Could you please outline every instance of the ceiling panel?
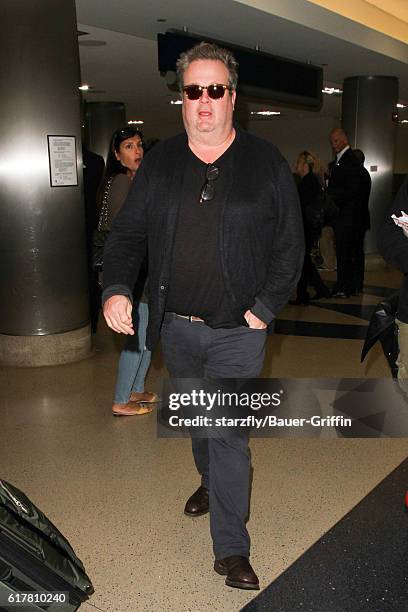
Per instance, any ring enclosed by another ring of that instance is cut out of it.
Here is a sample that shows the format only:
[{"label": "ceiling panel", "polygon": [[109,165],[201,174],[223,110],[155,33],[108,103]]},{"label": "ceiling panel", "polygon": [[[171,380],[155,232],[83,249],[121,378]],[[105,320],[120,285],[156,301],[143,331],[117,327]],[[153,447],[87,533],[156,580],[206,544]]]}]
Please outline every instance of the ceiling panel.
[{"label": "ceiling panel", "polygon": [[408,4],[407,0],[364,0],[368,3],[375,6],[381,10],[405,22],[408,23]]},{"label": "ceiling panel", "polygon": [[[163,136],[174,134],[181,126],[179,107],[170,105],[170,100],[176,96],[169,91],[157,68],[156,34],[170,28],[182,29],[185,25],[191,32],[209,36],[253,48],[257,45],[264,51],[301,61],[309,61],[315,64],[325,64],[325,80],[340,85],[346,76],[375,74],[394,75],[400,79],[401,98],[408,102],[408,65],[384,54],[365,48],[364,31],[371,43],[373,32],[361,27],[359,46],[343,39],[341,29],[334,36],[232,0],[213,0],[205,5],[197,0],[174,0],[170,3],[159,0],[144,1],[126,0],[105,1],[97,0],[77,0],[78,29],[88,33],[80,37],[80,41],[103,40],[107,45],[96,47],[80,46],[82,79],[102,93],[87,93],[84,98],[95,101],[114,100],[125,102],[130,119],[144,119],[146,134],[153,136],[160,132]],[[339,117],[340,100],[326,98],[322,114]],[[284,117],[300,111],[281,108]],[[305,0],[291,0],[291,7],[296,3],[305,5]],[[408,56],[408,46],[399,44],[398,51],[403,53],[406,46]],[[260,106],[244,103],[247,110]],[[336,23],[348,25],[344,19]],[[164,24],[156,19],[165,19]]]}]

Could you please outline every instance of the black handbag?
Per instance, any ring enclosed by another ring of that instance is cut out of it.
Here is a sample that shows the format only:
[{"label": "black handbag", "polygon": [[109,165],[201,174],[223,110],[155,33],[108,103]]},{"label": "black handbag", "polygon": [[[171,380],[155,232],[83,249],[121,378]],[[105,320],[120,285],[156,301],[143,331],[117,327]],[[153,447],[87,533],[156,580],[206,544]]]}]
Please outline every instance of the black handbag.
[{"label": "black handbag", "polygon": [[97,230],[94,231],[93,238],[92,261],[92,268],[97,272],[102,272],[103,268],[103,256],[105,243],[109,233],[109,201],[108,203],[109,194],[114,178],[112,175],[106,182],[103,195],[101,208],[98,223]]},{"label": "black handbag", "polygon": [[379,339],[384,353],[392,374],[393,378],[397,378],[398,370],[396,363],[399,352],[397,327],[395,321],[398,312],[399,298],[399,290],[397,292],[388,297],[384,298],[376,307],[371,317],[361,355],[361,362],[363,362],[369,351]]},{"label": "black handbag", "polygon": [[338,209],[333,200],[325,190],[321,189],[320,193],[313,200],[310,204],[308,204],[305,210],[305,219],[306,223],[311,230],[315,232],[320,232],[323,227],[327,225],[332,225],[338,213]]}]

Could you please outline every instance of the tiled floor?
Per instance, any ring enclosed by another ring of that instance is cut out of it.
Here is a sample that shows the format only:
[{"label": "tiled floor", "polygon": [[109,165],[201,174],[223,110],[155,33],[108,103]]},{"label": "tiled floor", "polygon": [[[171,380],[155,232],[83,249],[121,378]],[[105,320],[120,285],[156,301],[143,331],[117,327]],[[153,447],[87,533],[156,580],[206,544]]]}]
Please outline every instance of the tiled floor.
[{"label": "tiled floor", "polygon": [[282,612],[405,612],[408,608],[406,561],[407,547],[404,535],[407,527],[407,514],[404,508],[403,497],[408,481],[408,458],[402,463],[311,547],[255,598],[244,607],[242,612],[268,612],[272,610]]},{"label": "tiled floor", "polygon": [[[130,418],[112,418],[110,411],[120,340],[101,325],[96,341],[96,353],[93,358],[74,364],[52,368],[4,369],[1,374],[0,432],[0,476],[23,490],[50,518],[68,538],[85,565],[95,587],[95,593],[83,609],[98,609],[106,612],[239,611],[255,594],[228,588],[212,569],[213,562],[207,517],[188,519],[182,512],[185,499],[199,485],[187,439],[157,439],[155,414]],[[249,530],[252,538],[252,561],[264,588],[296,559],[408,455],[408,439],[309,440],[305,439],[255,439],[250,443],[254,472]],[[326,309],[322,306],[298,307],[288,306],[282,314],[282,320],[321,323],[322,337],[275,334],[269,340],[263,375],[267,377],[389,377],[388,367],[379,347],[375,347],[364,364],[360,365],[361,339],[324,338],[324,325],[367,326],[367,320]],[[400,277],[387,268],[367,273],[367,283],[376,287],[398,287]],[[148,389],[159,391],[161,378],[166,375],[161,356],[157,351],[148,378]],[[372,305],[379,301],[378,295],[366,295],[345,302]]]}]

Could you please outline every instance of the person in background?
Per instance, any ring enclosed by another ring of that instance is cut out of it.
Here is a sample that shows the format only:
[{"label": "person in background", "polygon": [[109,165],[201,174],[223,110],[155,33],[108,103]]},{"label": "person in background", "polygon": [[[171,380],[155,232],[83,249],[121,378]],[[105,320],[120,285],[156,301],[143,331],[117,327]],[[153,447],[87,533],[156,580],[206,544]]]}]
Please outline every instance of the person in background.
[{"label": "person in background", "polygon": [[316,292],[312,299],[330,298],[330,292],[322,280],[311,258],[311,250],[314,243],[319,236],[321,228],[314,227],[310,219],[309,211],[313,210],[313,204],[318,201],[321,196],[324,184],[324,174],[321,162],[314,154],[304,150],[298,157],[296,164],[295,171],[300,180],[297,182],[297,186],[301,205],[303,219],[305,239],[305,252],[303,266],[301,276],[297,286],[297,299],[289,302],[294,305],[305,305],[309,304],[310,297],[307,290],[308,284],[312,285]]},{"label": "person in background", "polygon": [[353,153],[356,157],[360,165],[361,180],[360,185],[361,188],[359,213],[356,220],[353,269],[354,279],[351,293],[356,294],[363,292],[365,265],[364,242],[366,231],[370,229],[370,222],[369,201],[371,189],[371,178],[369,173],[364,166],[365,156],[362,150],[354,148]]},{"label": "person in background", "polygon": [[[112,413],[116,416],[129,416],[146,414],[152,411],[152,404],[158,401],[158,396],[152,392],[145,392],[144,387],[145,377],[151,361],[151,353],[145,346],[148,321],[148,305],[144,290],[147,277],[147,267],[143,264],[133,290],[133,302],[135,306],[133,313],[133,323],[138,332],[133,336],[128,336],[125,346],[120,355]],[[102,193],[102,197],[107,197],[108,209],[107,226],[109,230],[114,219],[121,208],[144,156],[143,141],[143,135],[138,129],[131,127],[126,127],[115,132],[112,137],[107,161]]]},{"label": "person in background", "polygon": [[330,225],[324,225],[321,231],[321,234],[319,240],[319,251],[322,261],[317,265],[318,269],[333,271],[335,271],[337,267],[336,258],[335,240],[333,227]]},{"label": "person in background", "polygon": [[[406,212],[408,208],[408,176],[401,187],[377,236],[377,246],[383,257],[404,274],[399,296],[396,324],[398,329],[399,356],[396,363],[398,367],[398,381],[403,392],[408,396],[408,217]],[[405,220],[400,218],[404,216]]]},{"label": "person in background", "polygon": [[330,134],[330,142],[336,158],[329,166],[328,193],[338,208],[338,214],[334,224],[337,264],[337,280],[332,295],[336,298],[348,298],[354,291],[354,280],[353,261],[355,238],[355,229],[361,211],[361,167],[349,145],[347,136],[342,128],[335,128]]}]

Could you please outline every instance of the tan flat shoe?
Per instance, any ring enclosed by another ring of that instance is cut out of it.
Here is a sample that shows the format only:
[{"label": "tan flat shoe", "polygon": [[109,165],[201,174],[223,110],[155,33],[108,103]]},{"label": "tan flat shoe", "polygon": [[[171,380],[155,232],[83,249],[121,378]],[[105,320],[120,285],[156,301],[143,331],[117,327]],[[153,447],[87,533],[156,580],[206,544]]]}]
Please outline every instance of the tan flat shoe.
[{"label": "tan flat shoe", "polygon": [[147,414],[153,411],[153,407],[141,404],[134,402],[129,402],[126,404],[113,404],[112,408],[112,412],[114,416],[127,416],[142,415]]},{"label": "tan flat shoe", "polygon": [[153,403],[161,401],[159,397],[156,393],[152,392],[143,392],[141,393],[137,392],[133,392],[130,397],[130,402],[149,403]]}]

